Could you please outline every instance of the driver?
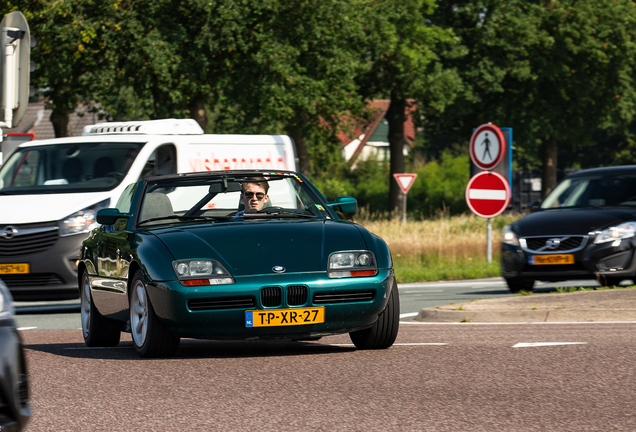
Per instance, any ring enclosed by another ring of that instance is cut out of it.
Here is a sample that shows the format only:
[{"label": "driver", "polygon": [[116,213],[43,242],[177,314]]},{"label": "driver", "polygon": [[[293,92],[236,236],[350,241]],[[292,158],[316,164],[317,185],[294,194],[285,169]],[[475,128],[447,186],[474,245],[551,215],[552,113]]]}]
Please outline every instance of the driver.
[{"label": "driver", "polygon": [[269,200],[269,197],[267,193],[269,189],[269,185],[265,178],[261,177],[255,177],[253,178],[246,178],[242,185],[241,201],[244,205],[245,211],[257,211],[262,209]]}]

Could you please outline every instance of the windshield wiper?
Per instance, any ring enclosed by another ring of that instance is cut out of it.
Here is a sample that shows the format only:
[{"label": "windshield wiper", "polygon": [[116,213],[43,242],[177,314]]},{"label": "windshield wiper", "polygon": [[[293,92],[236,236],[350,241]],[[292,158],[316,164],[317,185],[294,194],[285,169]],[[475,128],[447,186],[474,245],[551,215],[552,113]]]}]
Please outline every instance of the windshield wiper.
[{"label": "windshield wiper", "polygon": [[253,212],[247,211],[243,212],[245,217],[263,217],[267,216],[288,217],[292,217],[313,218],[318,217],[312,213],[308,213],[304,210],[301,212],[296,212],[291,210],[273,209],[266,209],[268,208],[260,210]]},{"label": "windshield wiper", "polygon": [[180,220],[227,220],[231,218],[231,216],[188,216],[170,215],[168,216],[158,217],[145,220],[140,222],[139,225],[151,222],[163,220],[172,220],[176,219]]}]

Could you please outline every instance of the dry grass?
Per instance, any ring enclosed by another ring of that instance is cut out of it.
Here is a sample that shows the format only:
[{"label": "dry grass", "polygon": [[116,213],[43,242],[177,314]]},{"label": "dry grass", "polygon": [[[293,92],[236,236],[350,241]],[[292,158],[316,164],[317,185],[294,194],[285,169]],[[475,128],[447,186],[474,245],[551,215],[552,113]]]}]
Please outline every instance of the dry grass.
[{"label": "dry grass", "polygon": [[404,225],[399,220],[374,220],[370,218],[359,218],[355,220],[384,239],[389,244],[395,263],[396,274],[399,282],[411,282],[429,280],[495,276],[499,274],[499,253],[501,228],[522,216],[517,214],[499,216],[492,220],[492,264],[488,264],[486,259],[487,241],[487,220],[470,214],[451,217],[443,216],[433,219],[409,221]]}]

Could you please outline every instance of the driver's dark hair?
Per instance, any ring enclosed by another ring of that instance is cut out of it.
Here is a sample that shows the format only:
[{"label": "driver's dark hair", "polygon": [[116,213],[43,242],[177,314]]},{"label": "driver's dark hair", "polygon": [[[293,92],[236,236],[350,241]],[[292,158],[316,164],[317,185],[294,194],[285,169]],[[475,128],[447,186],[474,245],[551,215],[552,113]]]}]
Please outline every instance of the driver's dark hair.
[{"label": "driver's dark hair", "polygon": [[266,194],[267,194],[269,189],[269,185],[267,181],[264,177],[247,177],[243,179],[242,186],[242,193],[245,192],[245,185],[248,184],[255,184],[263,188]]}]

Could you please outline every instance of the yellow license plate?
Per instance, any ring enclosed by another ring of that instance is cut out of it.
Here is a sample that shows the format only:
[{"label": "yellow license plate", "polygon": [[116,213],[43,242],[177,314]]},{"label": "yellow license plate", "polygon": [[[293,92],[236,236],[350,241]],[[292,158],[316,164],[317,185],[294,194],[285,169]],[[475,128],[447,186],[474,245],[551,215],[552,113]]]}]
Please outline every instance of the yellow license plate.
[{"label": "yellow license plate", "polygon": [[554,265],[575,264],[574,255],[570,254],[555,254],[553,255],[534,255],[529,257],[528,261],[530,265]]},{"label": "yellow license plate", "polygon": [[282,326],[303,325],[321,323],[325,322],[325,307],[316,307],[314,308],[280,309],[262,310],[245,311],[245,323],[246,327],[259,327]]},{"label": "yellow license plate", "polygon": [[14,264],[0,264],[0,274],[26,274],[30,272],[30,267],[28,263],[16,263]]}]

